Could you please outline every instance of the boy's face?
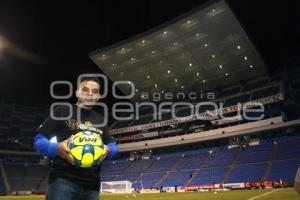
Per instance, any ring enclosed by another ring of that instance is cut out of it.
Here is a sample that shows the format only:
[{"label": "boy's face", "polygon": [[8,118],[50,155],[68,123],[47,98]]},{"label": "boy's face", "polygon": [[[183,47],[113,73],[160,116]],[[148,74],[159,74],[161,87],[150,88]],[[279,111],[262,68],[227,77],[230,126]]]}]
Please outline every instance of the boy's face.
[{"label": "boy's face", "polygon": [[76,91],[76,95],[78,99],[78,102],[84,105],[85,106],[91,106],[93,105],[99,100],[100,96],[100,85],[96,82],[87,80],[81,82],[78,89]]}]

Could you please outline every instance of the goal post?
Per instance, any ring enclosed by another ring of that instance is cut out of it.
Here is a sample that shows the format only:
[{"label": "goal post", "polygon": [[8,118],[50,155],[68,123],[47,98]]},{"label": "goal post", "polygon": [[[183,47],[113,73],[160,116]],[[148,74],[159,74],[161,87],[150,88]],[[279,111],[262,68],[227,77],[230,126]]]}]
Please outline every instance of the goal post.
[{"label": "goal post", "polygon": [[132,183],[129,181],[111,181],[109,182],[101,182],[101,186],[100,191],[106,193],[104,192],[111,193],[131,193],[132,191]]}]

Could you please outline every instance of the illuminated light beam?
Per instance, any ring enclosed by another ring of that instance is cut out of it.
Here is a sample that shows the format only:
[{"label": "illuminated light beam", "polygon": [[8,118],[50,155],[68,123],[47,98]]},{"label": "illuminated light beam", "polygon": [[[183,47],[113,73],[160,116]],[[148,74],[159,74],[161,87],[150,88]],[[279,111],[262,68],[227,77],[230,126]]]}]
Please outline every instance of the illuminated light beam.
[{"label": "illuminated light beam", "polygon": [[29,51],[18,46],[14,44],[4,37],[5,36],[0,35],[0,49],[4,50],[9,53],[15,56],[20,59],[37,64],[41,65],[45,65],[46,63],[45,59]]}]

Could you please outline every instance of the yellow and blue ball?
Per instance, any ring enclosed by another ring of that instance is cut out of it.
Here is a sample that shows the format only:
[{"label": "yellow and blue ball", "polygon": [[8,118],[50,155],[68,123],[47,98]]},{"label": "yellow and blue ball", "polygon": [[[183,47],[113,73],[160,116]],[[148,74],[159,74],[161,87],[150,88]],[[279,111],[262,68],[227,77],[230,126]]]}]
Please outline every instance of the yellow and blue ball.
[{"label": "yellow and blue ball", "polygon": [[79,132],[73,136],[70,140],[68,144],[68,148],[70,149],[71,153],[71,157],[73,160],[76,167],[84,168],[88,168],[96,166],[98,166],[102,160],[102,159],[104,152],[104,147],[102,139],[100,135],[94,132],[90,131],[81,131],[83,132]]}]

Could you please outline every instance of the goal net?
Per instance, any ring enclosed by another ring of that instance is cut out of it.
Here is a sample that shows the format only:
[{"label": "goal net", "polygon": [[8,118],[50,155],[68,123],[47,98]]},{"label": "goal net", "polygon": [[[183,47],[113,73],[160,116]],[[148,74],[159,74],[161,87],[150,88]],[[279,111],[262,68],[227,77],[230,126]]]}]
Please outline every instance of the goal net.
[{"label": "goal net", "polygon": [[129,181],[113,181],[109,182],[101,182],[101,186],[100,190],[101,192],[116,193],[131,193],[132,191],[132,183]]}]

